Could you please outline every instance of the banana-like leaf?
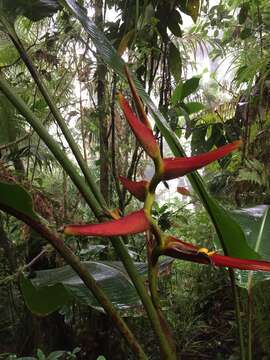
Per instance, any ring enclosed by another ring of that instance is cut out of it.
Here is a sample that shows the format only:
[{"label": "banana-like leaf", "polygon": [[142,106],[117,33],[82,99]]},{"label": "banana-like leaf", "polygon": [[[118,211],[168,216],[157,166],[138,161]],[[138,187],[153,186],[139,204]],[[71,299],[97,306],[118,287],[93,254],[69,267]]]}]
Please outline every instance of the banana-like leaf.
[{"label": "banana-like leaf", "polygon": [[[102,288],[114,306],[121,310],[137,307],[141,306],[141,302],[133,285],[122,263],[115,261],[107,261],[102,262],[98,261],[89,261],[84,263],[91,274]],[[32,281],[34,287],[37,287],[34,300],[30,297],[33,291],[27,294],[27,304],[34,313],[37,306],[36,302],[39,291],[45,299],[46,295],[45,289],[52,291],[51,288],[57,285],[63,286],[67,293],[72,295],[77,300],[84,304],[92,307],[100,311],[103,311],[90,291],[86,287],[78,275],[74,272],[70,266],[64,266],[64,267],[46,270],[41,270],[36,272],[36,277]],[[173,259],[167,258],[160,263],[160,274],[168,272]],[[135,263],[138,273],[142,276],[147,276],[147,263]],[[68,302],[63,298],[63,306]],[[45,316],[49,308],[45,308]],[[61,292],[62,288],[56,290]],[[39,316],[41,310],[39,306]],[[54,295],[57,296],[57,291]],[[45,287],[44,291],[41,290]]]},{"label": "banana-like leaf", "polygon": [[17,16],[22,15],[28,17],[30,20],[37,21],[49,16],[51,16],[60,9],[59,3],[55,0],[0,0],[0,11],[13,22]]},{"label": "banana-like leaf", "polygon": [[17,184],[10,183],[0,182],[0,209],[2,204],[3,211],[6,208],[12,209],[33,219],[39,220],[38,214],[34,211],[33,206],[32,199],[30,195],[24,188]]},{"label": "banana-like leaf", "polygon": [[[242,228],[245,233],[247,240],[250,246],[265,260],[270,260],[270,248],[269,244],[270,232],[270,210],[269,206],[265,205],[259,205],[255,207],[239,209],[232,212],[233,217],[238,221]],[[238,278],[238,282],[240,286],[244,287],[253,286],[260,281],[269,280],[270,278],[270,274],[265,272],[256,272],[244,271],[238,272],[237,270]]]},{"label": "banana-like leaf", "polygon": [[20,286],[26,305],[30,311],[39,316],[45,316],[61,308],[72,300],[72,296],[63,284],[56,284],[49,286],[35,287],[30,280],[23,275],[20,275]]},{"label": "banana-like leaf", "polygon": [[[248,259],[255,259],[259,257],[257,253],[248,245],[244,234],[240,226],[224,208],[213,198],[208,193],[202,179],[198,173],[194,172],[188,176],[188,177],[194,189],[200,197],[204,206],[212,220],[217,232],[219,240],[224,250],[231,256]],[[86,11],[74,0],[60,0],[60,3],[67,7],[75,17],[79,20],[86,31],[90,36],[100,55],[109,66],[125,80],[124,66],[124,62],[107,38],[98,29],[94,23],[87,15]],[[166,121],[161,113],[156,107],[153,102],[143,88],[138,79],[134,77],[134,82],[139,95],[148,107],[159,129],[166,140],[175,157],[185,156],[184,151],[177,138],[167,126]]]}]

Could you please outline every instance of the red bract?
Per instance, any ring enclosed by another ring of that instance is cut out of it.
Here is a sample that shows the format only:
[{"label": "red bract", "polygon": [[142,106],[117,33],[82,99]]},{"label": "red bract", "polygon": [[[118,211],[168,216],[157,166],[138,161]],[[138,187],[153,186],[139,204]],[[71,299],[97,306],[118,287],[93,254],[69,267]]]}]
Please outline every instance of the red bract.
[{"label": "red bract", "polygon": [[143,104],[138,94],[133,80],[131,74],[130,74],[127,66],[125,65],[124,69],[125,71],[126,76],[128,80],[129,84],[133,97],[139,116],[142,122],[150,129],[151,129],[151,126],[145,111],[144,108]]},{"label": "red bract", "polygon": [[149,183],[148,181],[144,180],[138,182],[132,181],[122,176],[119,176],[119,179],[124,187],[125,188],[140,201],[144,202],[146,196]]},{"label": "red bract", "polygon": [[146,231],[150,228],[150,223],[143,209],[139,211],[134,212],[118,220],[109,221],[105,223],[80,225],[76,224],[66,226],[64,229],[64,233],[70,235],[95,236],[107,237],[108,236],[116,236],[123,235],[134,234]]},{"label": "red bract", "polygon": [[164,180],[168,180],[183,176],[193,171],[201,168],[209,164],[214,161],[219,159],[227,155],[234,150],[238,149],[241,145],[242,141],[240,140],[223,146],[215,150],[195,156],[190,157],[174,158],[168,158],[163,160],[164,168],[162,179]]},{"label": "red bract", "polygon": [[183,241],[173,237],[167,237],[165,244],[165,249],[161,250],[163,255],[167,255],[174,258],[178,258],[194,262],[205,264],[211,264],[215,266],[222,267],[227,267],[234,268],[242,270],[246,270],[261,271],[270,272],[270,262],[266,261],[258,260],[243,259],[226,256],[215,253],[211,255],[204,254],[199,251],[199,247],[192,244],[187,243]]},{"label": "red bract", "polygon": [[140,143],[146,152],[150,157],[154,159],[160,156],[159,146],[154,136],[152,131],[141,121],[136,117],[128,103],[120,93],[118,97],[119,99],[119,103],[130,126],[133,132]]}]

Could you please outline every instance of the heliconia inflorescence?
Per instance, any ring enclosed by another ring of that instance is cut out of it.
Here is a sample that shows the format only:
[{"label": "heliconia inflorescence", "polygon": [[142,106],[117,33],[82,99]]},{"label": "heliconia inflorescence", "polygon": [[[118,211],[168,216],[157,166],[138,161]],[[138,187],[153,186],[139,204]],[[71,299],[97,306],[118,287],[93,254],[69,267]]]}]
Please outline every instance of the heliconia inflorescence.
[{"label": "heliconia inflorescence", "polygon": [[[76,225],[69,225],[64,228],[64,233],[71,235],[98,236],[106,237],[111,236],[116,236],[140,233],[150,230],[157,242],[155,252],[151,246],[155,257],[165,255],[190,261],[218,266],[235,268],[245,270],[270,271],[270,262],[257,260],[247,260],[220,255],[215,252],[210,252],[206,249],[185,242],[172,236],[168,236],[164,235],[152,218],[151,213],[152,206],[154,199],[154,193],[157,183],[161,181],[173,179],[187,174],[203,167],[227,155],[241,147],[242,141],[240,140],[223,146],[215,150],[191,157],[171,158],[162,159],[158,143],[151,129],[150,123],[147,117],[140,99],[137,93],[132,79],[127,69],[125,70],[140,118],[140,120],[134,113],[125,98],[120,93],[118,96],[119,103],[130,126],[137,139],[145,151],[155,161],[155,174],[151,182],[144,180],[135,182],[119,175],[119,180],[126,189],[138,199],[144,203],[144,208],[140,210],[118,219],[98,224]],[[181,194],[190,195],[189,191],[184,188],[177,189]],[[153,180],[155,184],[150,188]]]}]

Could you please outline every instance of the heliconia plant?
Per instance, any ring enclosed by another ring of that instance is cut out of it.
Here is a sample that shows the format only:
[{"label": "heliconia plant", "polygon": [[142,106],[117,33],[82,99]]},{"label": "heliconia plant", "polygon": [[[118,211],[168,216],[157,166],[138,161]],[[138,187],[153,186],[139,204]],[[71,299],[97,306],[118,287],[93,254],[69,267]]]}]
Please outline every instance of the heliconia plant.
[{"label": "heliconia plant", "polygon": [[[120,176],[119,180],[128,191],[144,204],[142,208],[121,218],[116,210],[110,210],[98,189],[94,180],[61,114],[54,103],[49,91],[37,71],[16,33],[15,28],[10,22],[9,15],[13,15],[14,11],[9,12],[1,11],[0,22],[14,44],[49,107],[51,112],[62,131],[73,153],[84,176],[84,179],[79,175],[76,168],[47,131],[40,121],[23,101],[15,90],[10,87],[4,76],[0,73],[0,90],[24,117],[53,154],[64,170],[69,176],[99,221],[109,216],[110,220],[98,224],[78,225],[76,224],[64,226],[64,233],[68,235],[93,236],[109,237],[130,278],[136,289],[152,326],[161,350],[161,355],[164,359],[177,360],[175,345],[169,328],[160,308],[157,287],[157,267],[159,256],[166,255],[173,258],[215,266],[227,267],[245,270],[270,271],[270,262],[226,256],[213,251],[183,241],[162,231],[152,216],[152,209],[155,199],[156,186],[162,181],[172,179],[189,174],[227,155],[241,147],[241,140],[237,141],[201,155],[189,157],[178,157],[180,152],[175,154],[175,144],[173,140],[175,158],[162,158],[158,143],[154,135],[142,101],[137,91],[139,83],[135,85],[130,74],[108,40],[98,30],[75,0],[51,0],[46,2],[42,1],[42,7],[51,6],[58,8],[60,4],[70,11],[85,27],[97,49],[101,46],[105,54],[102,59],[113,68],[115,72],[122,76],[126,74],[137,110],[138,116],[133,112],[132,108],[122,94],[118,94],[119,104],[135,136],[149,157],[153,160],[155,167],[155,173],[151,180],[134,181]],[[25,195],[24,191],[16,192],[17,187],[7,190],[9,184],[2,184],[2,192],[0,198],[0,209],[20,219],[42,235],[61,255],[80,277],[84,283],[114,322],[137,358],[144,359],[148,358],[144,351],[127,325],[84,265],[65,243],[61,237],[40,221],[39,217],[33,213],[30,196],[18,202],[17,198],[21,199],[21,192]],[[139,233],[146,232],[147,250],[149,273],[149,286],[151,298],[134,266],[126,248],[118,236]],[[214,204],[210,204],[210,198],[204,194],[201,198],[211,210],[212,218],[214,209],[220,209]],[[15,6],[16,1],[10,2],[5,0],[5,6]],[[181,194],[189,195],[188,191],[182,188],[178,190]],[[140,89],[140,94],[147,100],[146,94]],[[162,122],[157,122],[162,134]],[[217,212],[215,222],[221,213]],[[32,1],[39,4],[40,0]],[[150,112],[154,108],[150,106]],[[23,8],[20,4],[19,9]]]},{"label": "heliconia plant", "polygon": [[139,119],[136,115],[127,101],[122,94],[118,94],[119,104],[131,129],[139,142],[149,157],[154,161],[155,167],[155,173],[150,181],[143,180],[136,182],[121,176],[119,178],[124,188],[125,188],[140,201],[144,203],[143,209],[127,215],[119,219],[97,224],[77,225],[69,225],[64,228],[64,233],[68,235],[102,236],[104,237],[134,234],[148,231],[148,238],[155,239],[151,241],[151,248],[149,254],[149,267],[156,265],[159,256],[164,255],[185,260],[222,267],[229,267],[244,270],[270,271],[270,262],[258,260],[242,259],[222,255],[204,248],[199,247],[182,241],[164,233],[159,227],[152,216],[152,207],[154,202],[156,187],[160,181],[174,179],[201,168],[229,154],[233,151],[238,150],[242,145],[242,141],[240,140],[227,144],[217,149],[195,156],[190,157],[168,158],[162,158],[157,140],[154,135],[150,126],[150,122],[143,111],[142,104],[134,87],[130,82],[133,97],[139,113],[143,118]]}]

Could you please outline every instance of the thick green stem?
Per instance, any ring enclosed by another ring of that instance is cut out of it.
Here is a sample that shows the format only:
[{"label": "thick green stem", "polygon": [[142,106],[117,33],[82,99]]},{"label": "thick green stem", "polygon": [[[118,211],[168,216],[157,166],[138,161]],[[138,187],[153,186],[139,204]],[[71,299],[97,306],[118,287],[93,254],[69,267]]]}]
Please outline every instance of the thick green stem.
[{"label": "thick green stem", "polygon": [[102,207],[106,207],[106,203],[97,186],[90,172],[86,162],[83,157],[80,150],[75,141],[65,121],[60,112],[53,101],[50,93],[45,84],[42,80],[38,72],[27,53],[22,43],[18,37],[14,29],[5,18],[5,17],[1,15],[0,20],[4,25],[12,41],[32,76],[37,85],[39,90],[43,96],[47,103],[56,121],[63,133],[85,177],[86,182],[92,191],[99,203]]},{"label": "thick green stem", "polygon": [[239,341],[240,352],[241,360],[245,360],[246,359],[245,354],[245,348],[243,330],[241,315],[240,298],[239,293],[236,284],[234,271],[231,269],[229,269],[229,273],[234,300],[236,318],[238,331]]},{"label": "thick green stem", "polygon": [[248,354],[247,358],[248,360],[252,360],[252,356],[253,334],[252,328],[253,316],[253,308],[252,293],[252,289],[251,287],[248,291]]},{"label": "thick green stem", "polygon": [[121,240],[116,239],[112,243],[117,253],[120,254],[122,262],[123,262],[134,285],[137,291],[140,296],[153,328],[159,340],[159,343],[163,354],[163,358],[167,360],[177,360],[175,349],[172,345],[170,339],[167,338],[166,330],[160,320],[160,317],[151,300],[147,292],[142,280],[138,274],[133,262]]},{"label": "thick green stem", "polygon": [[2,75],[0,73],[0,89],[6,96],[9,100],[26,119],[29,123],[52,152],[63,168],[69,175],[74,183],[77,187],[94,213],[97,218],[101,218],[103,212],[99,204],[95,198],[82,177],[78,174],[77,170],[72,163],[61,149],[57,142],[51,136],[46,129],[38,119],[27,106],[24,102],[9,85]]},{"label": "thick green stem", "polygon": [[32,219],[25,214],[19,213],[15,210],[0,204],[0,209],[14,216],[23,221],[48,241],[74,270],[83,281],[87,288],[93,293],[97,300],[102,306],[125,339],[134,354],[141,360],[147,360],[148,358],[127,325],[113,306],[108,298],[96,281],[89,272],[87,268],[64,243],[62,239],[42,224]]}]

